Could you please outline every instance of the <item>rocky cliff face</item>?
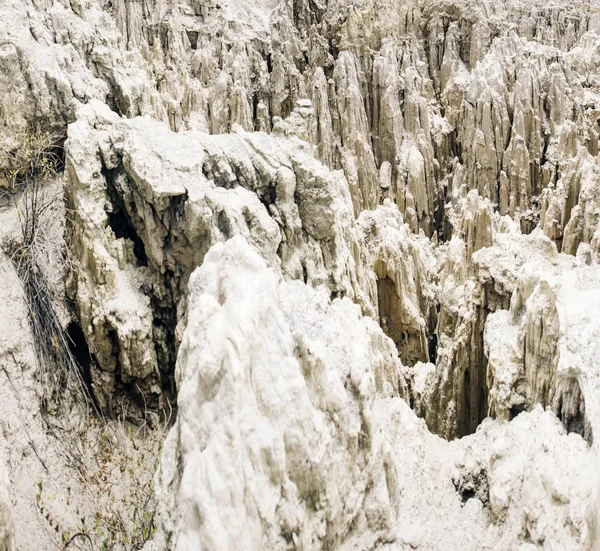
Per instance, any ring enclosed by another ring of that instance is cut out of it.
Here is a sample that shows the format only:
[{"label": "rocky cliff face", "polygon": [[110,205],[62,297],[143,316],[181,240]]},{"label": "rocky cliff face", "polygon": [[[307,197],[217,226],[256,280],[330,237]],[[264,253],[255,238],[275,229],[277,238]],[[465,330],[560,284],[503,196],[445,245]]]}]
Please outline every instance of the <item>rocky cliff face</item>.
[{"label": "rocky cliff face", "polygon": [[67,168],[71,183],[66,201],[74,213],[67,230],[75,261],[67,291],[75,303],[97,365],[93,371],[102,406],[111,410],[111,397],[119,384],[135,385],[147,399],[162,393],[163,383],[173,372],[177,342],[175,328],[186,307],[187,284],[192,271],[202,263],[207,250],[215,243],[240,235],[256,247],[271,266],[279,268],[287,279],[298,279],[316,287],[324,285],[332,296],[350,297],[374,315],[375,292],[360,245],[346,183],[341,174],[330,171],[311,156],[307,145],[293,138],[277,139],[266,134],[248,134],[242,131],[235,135],[213,136],[197,133],[174,134],[165,127],[147,119],[121,120],[102,104],[93,104],[71,128],[67,148]]},{"label": "rocky cliff face", "polygon": [[[512,549],[528,543],[544,548],[588,548],[595,540],[588,527],[595,517],[593,453],[581,438],[568,436],[555,416],[538,408],[503,426],[488,419],[474,436],[449,443],[432,436],[408,408],[393,342],[347,298],[334,300],[298,281],[286,282],[240,236],[213,247],[190,279],[190,297],[177,366],[179,417],[166,442],[157,482],[164,531],[155,541],[156,548],[186,549],[200,545],[207,549],[225,549],[239,544],[254,549],[353,549],[386,548],[449,549]],[[561,481],[558,473],[577,460],[577,475]]]},{"label": "rocky cliff face", "polygon": [[[353,534],[352,522],[362,522],[378,531],[389,529],[387,488],[382,436],[374,407],[375,401],[404,395],[406,391],[395,347],[371,318],[362,318],[359,308],[347,298],[331,300],[326,290],[316,291],[300,281],[286,282],[239,236],[211,248],[202,265],[189,280],[190,295],[177,368],[179,416],[164,455],[177,457],[177,463],[164,462],[160,475],[164,493],[180,504],[165,510],[165,524],[171,545],[177,549],[200,547],[216,549],[241,545],[253,548],[286,548],[290,545],[312,549],[338,547]],[[199,439],[187,437],[192,426],[204,436]],[[235,520],[230,524],[223,511],[228,509]],[[200,518],[199,531],[188,528]],[[217,486],[230,488],[222,495]]]},{"label": "rocky cliff face", "polygon": [[[569,430],[580,433],[591,445],[593,441],[595,404],[591,403],[586,406],[585,395],[593,399],[593,393],[582,392],[581,387],[592,383],[589,378],[595,376],[585,367],[594,363],[583,359],[589,354],[594,354],[594,342],[582,346],[594,324],[589,321],[595,310],[595,291],[597,271],[591,264],[591,252],[588,247],[581,247],[576,259],[547,255],[536,262],[526,261],[516,271],[516,284],[509,311],[499,312],[490,317],[486,331],[486,345],[491,362],[489,371],[491,391],[495,398],[492,408],[498,416],[510,416],[510,409],[527,407],[532,403],[540,403],[553,409]],[[550,248],[548,242],[539,235],[534,242],[522,246]],[[514,366],[507,371],[502,364]],[[504,342],[498,340],[498,335],[503,335]],[[510,357],[503,361],[505,355]]]},{"label": "rocky cliff face", "polygon": [[173,131],[186,128],[218,133],[229,132],[236,124],[247,130],[270,130],[294,110],[297,99],[311,99],[315,113],[305,135],[316,148],[316,156],[331,168],[342,168],[349,182],[355,213],[375,207],[384,189],[392,195],[413,228],[422,228],[427,235],[443,233],[443,214],[455,171],[461,168],[465,184],[498,205],[500,212],[520,216],[524,231],[535,227],[543,188],[555,185],[566,164],[583,146],[593,155],[597,154],[596,32],[600,23],[592,3],[522,4],[512,1],[478,5],[468,2],[340,2],[251,2],[239,7],[236,2],[131,2],[121,0],[112,3],[10,2],[4,9],[7,41],[3,57],[11,72],[5,80],[6,113],[14,143],[21,132],[37,125],[58,129],[74,117],[73,104],[95,98],[105,100],[118,112],[130,116],[145,112],[169,123]]},{"label": "rocky cliff face", "polygon": [[10,0],[0,7],[0,187],[11,187],[19,151],[33,132],[56,133],[56,146],[65,146],[66,243],[70,261],[65,290],[89,353],[89,390],[102,413],[141,423],[156,412],[177,405],[177,418],[165,445],[157,477],[158,531],[147,549],[405,549],[595,549],[598,544],[596,449],[598,389],[595,371],[600,242],[599,222],[600,18],[596,1],[542,2],[447,0],[336,0],[170,1]]},{"label": "rocky cliff face", "polygon": [[[558,419],[538,408],[507,425],[486,422],[475,436],[449,443],[432,436],[401,399],[406,395],[394,344],[370,318],[364,317],[348,298],[330,300],[326,292],[313,290],[301,281],[285,282],[241,236],[213,246],[190,279],[188,307],[177,366],[179,416],[167,440],[157,480],[163,530],[155,543],[157,549],[227,549],[240,544],[251,549],[404,549],[515,549],[529,541],[545,548],[588,548],[595,540],[586,527],[596,513],[590,493],[597,483],[592,454],[584,440],[567,436]],[[577,461],[576,475],[563,482],[556,475],[572,461]]]}]

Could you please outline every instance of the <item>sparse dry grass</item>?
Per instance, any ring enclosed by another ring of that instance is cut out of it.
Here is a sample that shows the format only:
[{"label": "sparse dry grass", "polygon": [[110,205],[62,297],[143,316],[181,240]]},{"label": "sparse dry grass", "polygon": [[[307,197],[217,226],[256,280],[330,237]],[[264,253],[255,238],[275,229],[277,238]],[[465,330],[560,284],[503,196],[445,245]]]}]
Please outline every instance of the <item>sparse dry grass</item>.
[{"label": "sparse dry grass", "polygon": [[35,133],[23,141],[23,147],[11,154],[10,163],[14,168],[4,174],[10,186],[2,195],[14,204],[19,219],[20,233],[2,244],[4,250],[10,257],[22,282],[26,297],[38,366],[37,374],[42,387],[42,413],[54,417],[67,397],[70,403],[75,396],[96,414],[100,415],[82,377],[81,371],[69,345],[69,338],[57,313],[47,275],[44,270],[42,259],[47,248],[52,221],[50,215],[57,202],[63,200],[59,189],[51,184],[57,178],[63,162],[60,153],[60,136]]},{"label": "sparse dry grass", "polygon": [[[80,436],[85,462],[78,470],[80,481],[86,493],[95,496],[95,508],[84,513],[78,506],[76,496],[59,505],[46,491],[41,482],[37,483],[36,501],[39,512],[47,524],[49,535],[58,549],[69,549],[111,551],[139,551],[155,533],[155,504],[153,479],[159,458],[157,444],[163,441],[169,428],[169,420],[145,433],[147,427],[136,427],[121,420],[102,423],[94,419],[88,430]],[[68,522],[67,517],[78,519],[74,522]],[[71,496],[70,487],[67,493]]]},{"label": "sparse dry grass", "polygon": [[172,415],[163,415],[162,420],[153,412],[146,412],[146,419],[156,416],[151,428],[145,424],[136,428],[123,419],[114,421],[106,420],[95,404],[70,345],[69,338],[56,306],[63,294],[57,293],[49,274],[48,264],[66,263],[66,255],[56,254],[56,244],[52,242],[52,226],[62,194],[60,186],[55,185],[62,167],[59,136],[34,134],[25,139],[23,149],[11,154],[9,165],[15,168],[1,174],[10,186],[0,192],[0,197],[13,205],[17,213],[20,231],[2,243],[2,248],[14,265],[23,286],[34,343],[40,409],[46,428],[60,444],[66,463],[72,467],[80,489],[94,505],[80,509],[81,500],[71,495],[71,486],[64,488],[66,500],[47,493],[41,480],[36,482],[36,505],[49,536],[57,549],[137,551],[150,539],[155,530],[153,478],[159,457],[158,443],[165,439]]}]

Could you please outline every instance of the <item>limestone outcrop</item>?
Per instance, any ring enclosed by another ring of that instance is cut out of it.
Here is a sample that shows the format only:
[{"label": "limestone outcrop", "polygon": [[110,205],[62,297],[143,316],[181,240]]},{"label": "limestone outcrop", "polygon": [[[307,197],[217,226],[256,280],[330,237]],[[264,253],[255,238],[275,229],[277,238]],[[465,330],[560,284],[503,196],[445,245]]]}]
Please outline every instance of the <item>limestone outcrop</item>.
[{"label": "limestone outcrop", "polygon": [[167,377],[172,376],[177,342],[174,328],[185,309],[186,284],[191,273],[200,264],[211,245],[240,234],[253,244],[272,267],[280,267],[286,279],[299,279],[315,287],[326,286],[331,296],[347,296],[359,303],[368,314],[374,312],[373,297],[356,233],[347,183],[341,172],[331,172],[311,155],[307,145],[293,137],[280,139],[256,132],[216,136],[197,133],[173,134],[167,127],[147,119],[121,119],[98,102],[83,110],[79,121],[70,127],[67,145],[67,169],[70,181],[67,201],[74,214],[67,228],[69,246],[74,260],[68,291],[78,310],[78,315],[96,361],[95,384],[102,407],[110,411],[115,385],[130,385],[150,402],[159,399]]},{"label": "limestone outcrop", "polygon": [[435,332],[437,348],[436,366],[426,374],[424,382],[426,386],[420,390],[420,397],[416,404],[416,409],[426,420],[431,430],[447,438],[452,438],[471,433],[487,415],[487,395],[483,346],[483,331],[488,313],[508,302],[502,291],[496,287],[488,271],[481,268],[476,259],[478,250],[485,251],[493,242],[492,208],[489,200],[481,198],[475,189],[463,197],[455,196],[455,205],[449,210],[456,225],[452,239],[440,250],[439,301],[439,314]]},{"label": "limestone outcrop", "polygon": [[13,168],[11,152],[18,151],[34,131],[56,134],[57,146],[65,140],[67,124],[74,121],[77,105],[95,99],[108,103],[116,110],[128,116],[149,113],[160,119],[167,119],[167,114],[153,85],[150,74],[139,53],[126,51],[120,34],[113,20],[103,9],[103,3],[89,2],[10,0],[0,5],[0,35],[2,42],[0,53],[1,74],[0,81],[0,116],[2,127],[0,146],[0,173]]},{"label": "limestone outcrop", "polygon": [[[493,202],[501,213],[519,217],[523,231],[531,231],[538,222],[542,190],[554,184],[581,147],[597,155],[598,92],[597,45],[598,18],[592,3],[583,0],[569,3],[529,3],[527,9],[514,0],[478,3],[463,1],[364,2],[359,6],[341,0],[324,3],[255,0],[241,5],[231,0],[200,3],[193,0],[166,3],[153,0],[142,5],[126,0],[110,2],[12,1],[3,7],[5,78],[2,82],[2,105],[7,135],[2,145],[6,151],[16,148],[24,133],[39,128],[63,131],[74,118],[77,104],[100,98],[122,115],[150,114],[176,130],[192,129],[213,133],[230,132],[235,126],[268,132],[293,112],[298,100],[311,99],[315,111],[305,136],[315,147],[317,157],[332,169],[344,169],[356,213],[376,207],[381,196],[388,192],[414,229],[422,228],[428,236],[443,234],[444,208],[455,172],[461,168],[467,186]],[[381,173],[389,172],[389,191],[381,190]]]},{"label": "limestone outcrop", "polygon": [[366,258],[365,266],[367,271],[375,281],[371,286],[377,289],[376,311],[380,325],[386,334],[396,343],[400,356],[405,364],[411,366],[418,362],[435,361],[436,345],[433,341],[437,317],[436,305],[437,289],[434,281],[436,261],[428,239],[423,236],[415,236],[405,223],[398,208],[387,198],[385,203],[373,211],[364,211],[358,219],[359,243]]},{"label": "limestone outcrop", "polygon": [[[307,136],[325,165],[343,169],[349,182],[356,214],[375,207],[382,192],[377,174],[390,169],[389,192],[413,228],[422,228],[427,235],[441,234],[449,181],[461,166],[468,188],[491,200],[501,213],[519,217],[524,231],[531,231],[537,222],[541,191],[553,183],[580,146],[597,155],[598,97],[596,59],[598,19],[591,2],[529,4],[526,10],[519,2],[479,3],[460,1],[368,2],[357,5],[346,2],[313,3],[284,1],[274,4],[253,2],[240,6],[230,1],[207,4],[182,3],[167,9],[161,5],[147,6],[141,13],[123,0],[113,3],[113,14],[130,48],[138,48],[157,75],[160,90],[173,101],[173,129],[188,126],[216,133],[228,132],[237,124],[248,130],[270,130],[276,117],[288,117],[299,98],[311,99],[316,111]],[[147,32],[135,31],[135,17],[147,20]]]},{"label": "limestone outcrop", "polygon": [[571,255],[575,255],[581,243],[590,244],[597,259],[598,251],[598,210],[600,187],[600,169],[597,163],[597,157],[591,156],[586,149],[580,148],[576,156],[569,162],[557,183],[556,187],[545,190],[543,198],[540,225],[547,236],[554,240],[559,250]]},{"label": "limestone outcrop", "polygon": [[[431,430],[447,438],[473,433],[486,416],[508,420],[538,404],[552,407],[568,429],[577,431],[591,443],[592,431],[585,413],[585,392],[580,392],[579,367],[564,367],[564,380],[557,376],[557,366],[561,357],[558,341],[577,327],[579,314],[559,315],[556,292],[562,286],[554,280],[574,278],[581,281],[584,268],[577,268],[579,276],[567,276],[579,265],[587,266],[586,279],[595,282],[597,266],[591,247],[583,242],[577,258],[557,251],[556,244],[538,229],[525,236],[513,221],[492,213],[489,203],[471,191],[466,198],[459,200],[450,210],[459,229],[449,243],[440,249],[440,309],[437,328],[438,356],[435,366],[416,365],[418,391],[414,409],[426,420]],[[593,304],[581,295],[573,299],[573,308],[587,312]],[[565,289],[575,284],[565,284]]]},{"label": "limestone outcrop", "polygon": [[527,261],[516,271],[517,283],[512,297],[510,310],[491,315],[486,328],[486,347],[490,362],[488,371],[492,408],[495,414],[508,419],[517,412],[536,403],[551,407],[568,430],[581,434],[590,445],[593,441],[593,435],[596,425],[596,404],[594,392],[589,389],[595,386],[594,340],[587,341],[587,335],[597,330],[594,318],[597,281],[599,276],[598,265],[592,262],[589,246],[581,245],[576,260],[563,255],[547,256],[545,261]]},{"label": "limestone outcrop", "polygon": [[374,400],[402,396],[406,391],[395,346],[372,319],[361,317],[360,309],[347,298],[332,300],[326,290],[316,291],[300,281],[285,282],[240,235],[210,249],[201,267],[192,275],[177,372],[179,417],[169,438],[165,457],[178,457],[177,462],[165,461],[160,476],[166,495],[180,505],[165,509],[165,522],[174,549],[202,548],[225,549],[240,545],[254,549],[283,549],[290,545],[310,549],[340,546],[352,533],[352,522],[363,522],[379,531],[387,529],[388,501],[381,436],[373,409]]}]

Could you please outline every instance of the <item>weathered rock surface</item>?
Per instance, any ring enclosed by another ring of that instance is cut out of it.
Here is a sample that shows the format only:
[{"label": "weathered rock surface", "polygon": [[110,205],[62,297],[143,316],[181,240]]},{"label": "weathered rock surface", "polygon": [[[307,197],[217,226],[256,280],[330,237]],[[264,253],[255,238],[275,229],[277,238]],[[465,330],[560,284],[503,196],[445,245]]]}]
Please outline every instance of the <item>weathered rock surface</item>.
[{"label": "weathered rock surface", "polygon": [[434,334],[437,314],[436,309],[436,287],[434,282],[436,261],[428,238],[415,236],[405,224],[397,208],[389,199],[384,204],[373,211],[364,211],[358,219],[359,241],[366,259],[367,271],[375,281],[377,292],[376,309],[380,325],[384,331],[396,344],[400,355],[405,364],[411,366],[418,361],[426,362],[435,359],[435,343],[429,339]]},{"label": "weathered rock surface", "polygon": [[512,413],[536,403],[552,407],[567,429],[582,435],[590,445],[593,441],[593,434],[597,426],[596,396],[594,390],[597,386],[595,339],[589,337],[598,331],[595,313],[599,294],[597,289],[600,272],[597,264],[591,262],[591,250],[582,244],[577,259],[557,255],[553,258],[548,255],[543,262],[528,260],[516,272],[517,282],[512,298],[510,311],[499,312],[490,317],[486,330],[486,346],[490,360],[488,374],[494,414],[510,419]]},{"label": "weathered rock surface", "polygon": [[540,225],[547,236],[554,240],[560,250],[571,255],[576,255],[579,244],[583,243],[591,245],[596,258],[598,258],[598,241],[600,237],[598,230],[599,219],[598,206],[600,202],[600,187],[598,183],[600,176],[600,169],[597,162],[597,156],[592,156],[584,148],[580,148],[577,154],[566,167],[555,187],[545,190],[543,198]]},{"label": "weathered rock surface", "polygon": [[172,375],[176,349],[174,328],[185,309],[185,291],[190,273],[200,264],[211,245],[240,234],[255,246],[271,266],[280,267],[286,279],[299,279],[315,287],[326,286],[330,295],[352,297],[368,313],[374,312],[375,296],[372,278],[367,278],[344,175],[330,171],[307,152],[307,145],[294,138],[276,139],[265,134],[241,132],[224,136],[211,136],[199,133],[174,134],[166,127],[149,119],[122,120],[100,103],[88,107],[79,122],[70,127],[67,160],[70,183],[67,201],[74,214],[67,228],[74,263],[68,292],[78,308],[78,314],[97,364],[94,374],[101,407],[110,410],[116,383],[132,385],[148,398],[161,395],[161,379]]},{"label": "weathered rock surface", "polygon": [[7,0],[0,7],[0,187],[7,186],[17,153],[32,132],[57,133],[57,146],[66,138],[69,275],[66,289],[93,357],[90,372],[94,398],[105,413],[139,419],[177,399],[179,416],[165,446],[157,483],[161,515],[153,549],[498,549],[598,549],[597,411],[599,402],[596,357],[600,237],[599,123],[600,119],[600,18],[596,1],[351,0],[144,0]]},{"label": "weathered rock surface", "polygon": [[0,6],[0,63],[2,67],[0,82],[0,116],[2,127],[0,145],[0,171],[12,168],[9,152],[18,150],[33,131],[57,133],[58,141],[65,138],[67,124],[74,121],[76,105],[95,99],[109,103],[118,111],[131,116],[148,112],[161,119],[167,116],[146,67],[138,53],[124,51],[122,38],[112,18],[104,11],[102,3],[86,1],[76,2],[47,0],[35,1],[8,0]]},{"label": "weathered rock surface", "polygon": [[178,488],[179,495],[172,496],[180,506],[166,512],[173,549],[226,549],[240,545],[254,549],[278,549],[293,545],[308,549],[340,546],[351,534],[355,519],[374,526],[376,532],[387,529],[387,497],[381,435],[374,418],[373,401],[406,393],[395,347],[373,320],[361,316],[360,309],[347,298],[331,301],[328,292],[313,290],[300,281],[284,282],[239,235],[223,244],[215,245],[189,281],[190,293],[177,369],[179,418],[169,438],[162,477],[165,484]]},{"label": "weathered rock surface", "polygon": [[[157,537],[156,548],[219,550],[241,545],[249,549],[483,549],[529,549],[528,544],[547,549],[585,549],[594,542],[595,502],[590,498],[598,482],[592,452],[577,435],[568,435],[556,417],[538,408],[507,425],[486,421],[476,435],[450,443],[430,435],[401,398],[404,394],[395,347],[371,319],[362,317],[358,307],[345,298],[334,300],[298,281],[286,282],[239,236],[213,247],[190,279],[190,294],[177,370],[179,417],[165,444],[157,481],[163,531]],[[567,479],[556,475],[567,470],[572,473]]]},{"label": "weathered rock surface", "polygon": [[494,288],[494,282],[487,271],[481,270],[476,258],[477,251],[492,244],[494,231],[492,225],[492,209],[488,199],[483,201],[474,189],[465,198],[457,198],[454,215],[457,227],[451,240],[445,245],[440,261],[439,314],[436,335],[438,349],[436,367],[427,376],[416,409],[426,420],[431,430],[447,438],[452,438],[473,432],[487,415],[485,363],[483,348],[483,330],[488,312],[502,306],[502,291],[497,295]]},{"label": "weathered rock surface", "polygon": [[[440,310],[437,331],[439,353],[435,368],[419,366],[422,374],[415,408],[426,420],[431,430],[448,438],[465,435],[474,431],[486,416],[508,420],[539,403],[553,408],[569,430],[576,430],[591,443],[592,431],[585,413],[585,392],[580,392],[579,369],[559,347],[558,341],[572,332],[579,333],[581,325],[593,332],[595,324],[577,321],[583,316],[590,320],[594,310],[593,301],[575,291],[580,287],[573,282],[585,279],[593,290],[598,269],[592,249],[583,242],[577,258],[557,251],[556,245],[538,229],[529,235],[523,235],[514,223],[491,213],[490,206],[472,192],[456,207],[459,231],[440,251]],[[559,315],[556,295],[563,286],[573,290],[574,295],[570,302],[573,313]],[[556,367],[563,357],[570,364],[559,377]]]},{"label": "weathered rock surface", "polygon": [[14,551],[16,547],[13,524],[12,509],[9,489],[10,485],[7,473],[4,465],[0,463],[0,550],[5,551]]},{"label": "weathered rock surface", "polygon": [[422,228],[427,235],[443,234],[444,208],[454,173],[461,168],[467,186],[494,203],[501,213],[519,217],[526,232],[537,224],[541,190],[553,185],[581,146],[595,156],[598,152],[598,18],[592,1],[522,3],[512,0],[478,3],[461,0],[396,2],[315,2],[253,0],[242,5],[231,0],[199,3],[195,0],[176,2],[88,2],[12,0],[2,8],[5,76],[1,82],[6,151],[14,148],[31,128],[62,130],[74,119],[76,103],[102,99],[123,115],[149,114],[170,124],[172,130],[191,129],[224,134],[238,125],[247,130],[272,130],[279,117],[288,117],[300,99],[311,99],[315,110],[305,136],[315,146],[317,157],[331,168],[345,170],[356,215],[377,205],[382,192],[380,174],[389,173],[387,190],[414,229]]}]

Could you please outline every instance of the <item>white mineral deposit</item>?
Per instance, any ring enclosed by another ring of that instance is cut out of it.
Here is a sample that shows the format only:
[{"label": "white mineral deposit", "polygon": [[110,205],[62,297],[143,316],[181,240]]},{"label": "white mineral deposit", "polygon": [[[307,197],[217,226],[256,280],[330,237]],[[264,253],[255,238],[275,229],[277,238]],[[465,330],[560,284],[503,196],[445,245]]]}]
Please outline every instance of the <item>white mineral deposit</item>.
[{"label": "white mineral deposit", "polygon": [[600,551],[600,0],[0,0],[0,551]]}]

